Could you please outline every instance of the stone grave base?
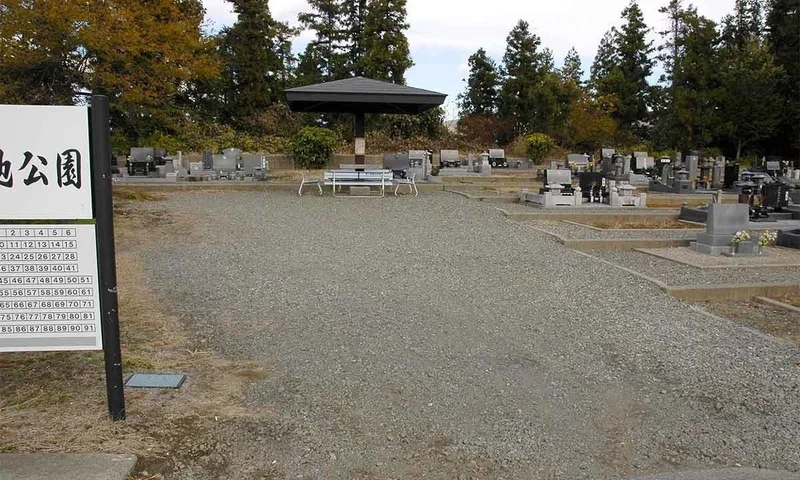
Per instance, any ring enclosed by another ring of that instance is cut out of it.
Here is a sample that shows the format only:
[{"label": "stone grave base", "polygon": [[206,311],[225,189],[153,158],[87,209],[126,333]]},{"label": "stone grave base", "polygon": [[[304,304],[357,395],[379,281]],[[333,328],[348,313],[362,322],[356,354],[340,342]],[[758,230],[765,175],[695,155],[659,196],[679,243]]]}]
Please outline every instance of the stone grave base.
[{"label": "stone grave base", "polygon": [[785,247],[796,249],[800,249],[800,229],[795,230],[783,230],[779,231],[777,241],[778,245]]},{"label": "stone grave base", "polygon": [[674,262],[701,269],[752,268],[800,267],[800,250],[771,247],[764,247],[762,255],[757,254],[748,256],[741,255],[727,256],[722,255],[714,256],[695,251],[688,247],[672,247],[670,248],[638,248],[636,251]]}]

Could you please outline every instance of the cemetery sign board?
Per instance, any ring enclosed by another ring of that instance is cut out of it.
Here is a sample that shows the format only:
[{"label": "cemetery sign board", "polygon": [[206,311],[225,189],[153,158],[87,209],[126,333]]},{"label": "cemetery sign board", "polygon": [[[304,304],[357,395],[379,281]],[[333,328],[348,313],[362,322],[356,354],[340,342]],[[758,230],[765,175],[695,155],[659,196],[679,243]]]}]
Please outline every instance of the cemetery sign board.
[{"label": "cemetery sign board", "polygon": [[103,348],[101,322],[96,226],[94,219],[89,117],[88,107],[0,105],[0,352],[66,350],[99,350]]}]

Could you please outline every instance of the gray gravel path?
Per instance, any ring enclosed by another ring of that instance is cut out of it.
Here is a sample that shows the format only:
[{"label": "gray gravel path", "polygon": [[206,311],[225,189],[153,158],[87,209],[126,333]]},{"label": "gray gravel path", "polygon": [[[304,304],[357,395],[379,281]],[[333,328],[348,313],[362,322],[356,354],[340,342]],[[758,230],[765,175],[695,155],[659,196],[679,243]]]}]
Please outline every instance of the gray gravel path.
[{"label": "gray gravel path", "polygon": [[[521,224],[506,220],[492,207],[444,193],[413,198],[358,199],[229,192],[173,195],[162,206],[177,214],[197,212],[197,232],[180,245],[165,245],[146,260],[151,281],[195,334],[198,342],[238,359],[250,359],[270,365],[274,376],[249,388],[245,404],[253,411],[269,416],[222,424],[216,433],[232,446],[224,462],[226,478],[405,478],[606,479],[702,467],[737,465],[800,471],[800,367],[800,351],[724,321],[711,319],[632,276],[575,253]],[[179,478],[213,478],[201,465],[186,466]]]},{"label": "gray gravel path", "polygon": [[700,269],[643,253],[634,251],[594,251],[590,254],[629,268],[671,286],[708,285],[747,283],[800,283],[800,268],[796,267],[768,268],[737,268],[715,269]]}]

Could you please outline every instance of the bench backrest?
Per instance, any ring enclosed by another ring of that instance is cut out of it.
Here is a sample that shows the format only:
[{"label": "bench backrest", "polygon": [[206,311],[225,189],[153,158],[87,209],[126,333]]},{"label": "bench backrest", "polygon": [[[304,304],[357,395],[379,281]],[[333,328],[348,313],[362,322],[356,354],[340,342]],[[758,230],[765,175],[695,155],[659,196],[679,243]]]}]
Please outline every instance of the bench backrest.
[{"label": "bench backrest", "polygon": [[338,181],[354,181],[358,180],[368,182],[392,181],[393,175],[391,171],[368,171],[360,172],[338,171],[329,171],[324,173],[324,178],[327,180],[333,180],[334,178]]}]

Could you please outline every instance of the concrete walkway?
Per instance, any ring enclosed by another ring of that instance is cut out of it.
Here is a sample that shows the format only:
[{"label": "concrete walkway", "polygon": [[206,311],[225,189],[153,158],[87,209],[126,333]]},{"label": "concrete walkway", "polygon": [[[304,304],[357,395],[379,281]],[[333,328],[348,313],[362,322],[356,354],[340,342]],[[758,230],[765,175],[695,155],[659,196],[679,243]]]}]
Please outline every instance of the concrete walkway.
[{"label": "concrete walkway", "polygon": [[800,475],[784,472],[746,468],[727,469],[702,470],[696,471],[667,473],[643,477],[630,478],[629,480],[800,480]]},{"label": "concrete walkway", "polygon": [[133,455],[89,454],[25,454],[0,454],[0,480],[73,480],[77,479],[86,480],[126,480],[131,473],[137,461],[137,457]]}]

